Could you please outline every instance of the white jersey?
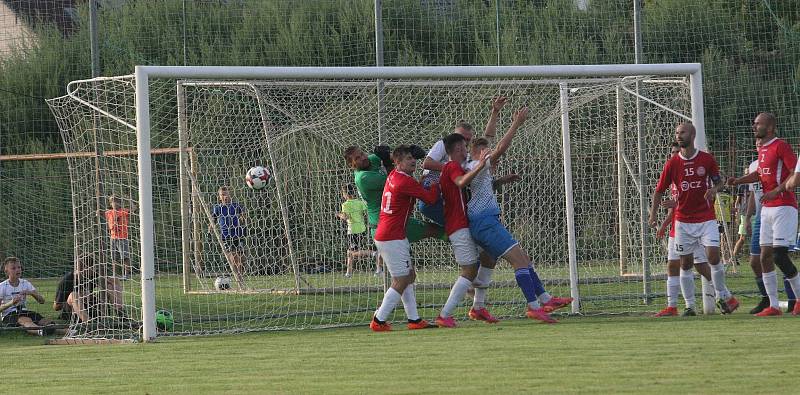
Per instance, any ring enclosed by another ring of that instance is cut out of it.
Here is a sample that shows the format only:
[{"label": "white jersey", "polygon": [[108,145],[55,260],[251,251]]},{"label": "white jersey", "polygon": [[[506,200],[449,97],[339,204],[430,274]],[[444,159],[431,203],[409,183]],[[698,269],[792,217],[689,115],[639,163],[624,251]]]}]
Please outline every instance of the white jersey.
[{"label": "white jersey", "polygon": [[[441,138],[434,145],[430,150],[426,156],[443,165],[448,161],[448,156],[445,149],[444,142]],[[425,169],[423,172],[423,186],[428,187],[433,183],[439,181],[441,175],[440,171]]]},{"label": "white jersey", "polygon": [[[755,212],[754,214],[755,218],[759,218],[761,212],[762,204],[760,199],[763,195],[763,191],[762,186],[760,181],[759,181],[749,184],[749,190],[753,192],[755,203]],[[749,173],[756,172],[758,168],[758,160],[755,160],[750,164],[748,169]]]},{"label": "white jersey", "polygon": [[[487,160],[483,169],[474,177],[469,186],[469,200],[467,204],[467,213],[469,218],[488,216],[495,215],[500,215],[500,210],[493,187],[493,178],[490,160]],[[470,160],[464,169],[468,172],[474,169],[480,161]]]},{"label": "white jersey", "polygon": [[[28,281],[24,279],[19,279],[19,284],[15,287],[10,284],[8,280],[3,281],[0,285],[0,304],[5,304],[11,301],[15,295],[19,294],[22,291],[26,291],[30,292],[35,291],[35,287]],[[9,314],[16,311],[26,311],[26,297],[24,296],[21,302],[1,312],[0,317],[4,318]]]}]

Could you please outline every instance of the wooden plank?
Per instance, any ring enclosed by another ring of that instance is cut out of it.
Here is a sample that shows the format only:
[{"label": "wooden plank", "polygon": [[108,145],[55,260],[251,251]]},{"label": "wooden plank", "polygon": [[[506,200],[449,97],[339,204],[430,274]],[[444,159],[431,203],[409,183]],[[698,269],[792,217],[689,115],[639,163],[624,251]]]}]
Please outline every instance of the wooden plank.
[{"label": "wooden plank", "polygon": [[[62,153],[38,154],[26,154],[4,155],[0,155],[0,161],[21,161],[44,160],[58,160],[72,158],[91,158],[96,156],[95,152],[91,151],[84,151],[86,152]],[[102,156],[113,156],[120,157],[137,155],[137,150],[117,150],[115,151],[105,151]],[[150,150],[152,155],[178,154],[179,148],[158,148]],[[193,148],[186,148],[186,152],[191,152]]]}]

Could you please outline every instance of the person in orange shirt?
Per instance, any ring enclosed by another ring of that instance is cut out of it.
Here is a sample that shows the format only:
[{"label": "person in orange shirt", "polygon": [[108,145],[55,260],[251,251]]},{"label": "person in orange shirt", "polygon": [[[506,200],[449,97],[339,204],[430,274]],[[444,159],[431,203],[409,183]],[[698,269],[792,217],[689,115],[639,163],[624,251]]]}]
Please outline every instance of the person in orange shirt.
[{"label": "person in orange shirt", "polygon": [[130,257],[128,233],[128,228],[130,216],[130,210],[122,206],[121,200],[118,196],[112,195],[108,198],[110,207],[112,208],[105,210],[104,214],[110,235],[110,243],[112,259],[114,266],[114,275],[116,275],[116,268],[121,267],[120,273],[123,279],[128,278],[132,271],[130,263]]}]

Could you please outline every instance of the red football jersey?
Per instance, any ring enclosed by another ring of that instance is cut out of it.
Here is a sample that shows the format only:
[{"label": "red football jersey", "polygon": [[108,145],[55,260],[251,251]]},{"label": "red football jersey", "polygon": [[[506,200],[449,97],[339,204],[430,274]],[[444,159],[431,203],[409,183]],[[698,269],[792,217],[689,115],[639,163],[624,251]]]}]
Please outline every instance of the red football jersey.
[{"label": "red football jersey", "polygon": [[377,241],[401,240],[406,238],[406,223],[413,210],[416,197],[429,204],[433,204],[439,199],[439,184],[433,184],[430,189],[426,189],[410,175],[394,169],[387,177],[382,197],[380,215],[375,237]]},{"label": "red football jersey", "polygon": [[456,178],[465,174],[461,164],[455,161],[449,161],[445,165],[442,171],[440,179],[440,186],[444,202],[445,231],[449,235],[460,229],[469,227],[466,211],[466,202],[465,191],[458,187],[455,183]]},{"label": "red football jersey", "polygon": [[[759,174],[763,192],[767,193],[776,188],[788,178],[790,172],[792,172],[797,164],[797,158],[788,143],[778,138],[774,138],[758,149],[759,157],[757,170]],[[774,199],[763,203],[763,207],[791,206],[797,208],[797,202],[794,192],[788,190],[781,193]]]},{"label": "red football jersey", "polygon": [[675,220],[686,223],[699,223],[716,219],[712,201],[705,200],[705,194],[709,187],[709,177],[719,177],[719,171],[717,163],[712,155],[698,150],[692,158],[685,158],[680,154],[675,155],[667,161],[659,179],[656,190],[663,193],[669,188],[671,184],[675,184],[678,191],[678,205],[675,210]]}]

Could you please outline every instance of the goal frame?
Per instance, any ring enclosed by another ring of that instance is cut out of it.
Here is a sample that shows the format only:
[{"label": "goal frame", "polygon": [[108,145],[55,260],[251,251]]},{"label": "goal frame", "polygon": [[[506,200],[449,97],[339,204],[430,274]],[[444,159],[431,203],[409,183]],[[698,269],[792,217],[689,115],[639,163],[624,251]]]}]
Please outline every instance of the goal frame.
[{"label": "goal frame", "polygon": [[[135,66],[135,99],[137,158],[137,174],[139,185],[139,211],[141,227],[140,243],[142,308],[142,342],[148,342],[156,340],[155,306],[154,223],[152,193],[152,174],[151,159],[149,82],[151,78],[194,79],[259,79],[264,80],[323,79],[348,79],[375,80],[378,90],[382,80],[396,78],[400,79],[443,78],[460,79],[483,78],[610,77],[619,77],[643,75],[662,76],[688,75],[691,105],[691,120],[697,131],[695,142],[697,149],[707,150],[704,122],[702,76],[702,65],[698,63],[676,63],[670,64],[557,65],[539,66],[425,66],[403,67],[260,67],[224,66]],[[565,196],[567,211],[574,213],[573,197],[571,187],[571,166],[569,133],[567,87],[561,85],[562,142],[565,153],[564,158]],[[568,242],[571,295],[578,299],[574,214],[568,218]],[[649,271],[646,260],[643,255],[643,277],[647,277]],[[645,292],[649,284],[644,281]],[[642,204],[642,215],[646,208]],[[645,199],[643,192],[639,199]],[[573,312],[578,308],[575,302]],[[642,97],[637,95],[637,102]]]}]

